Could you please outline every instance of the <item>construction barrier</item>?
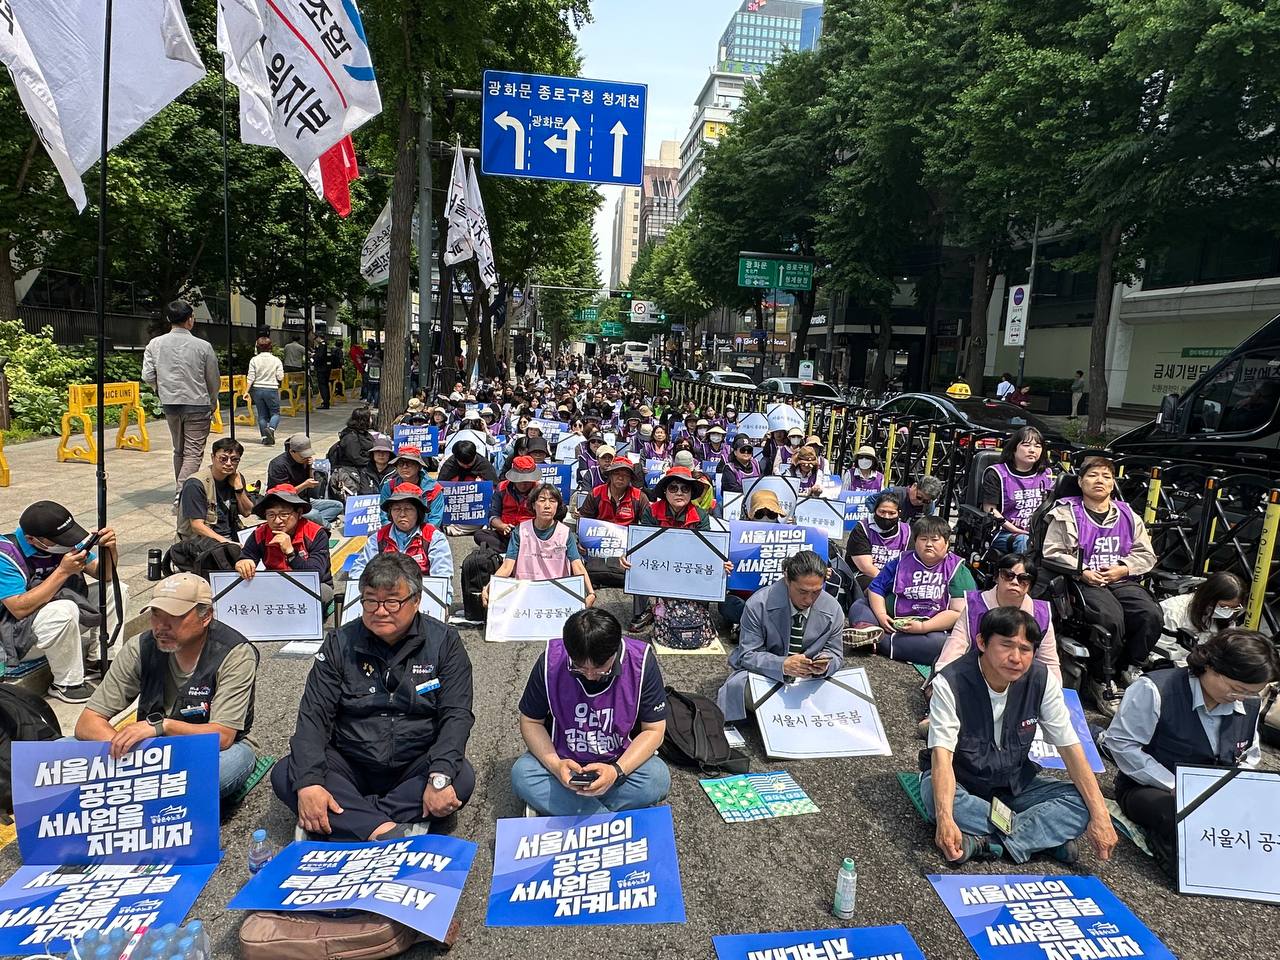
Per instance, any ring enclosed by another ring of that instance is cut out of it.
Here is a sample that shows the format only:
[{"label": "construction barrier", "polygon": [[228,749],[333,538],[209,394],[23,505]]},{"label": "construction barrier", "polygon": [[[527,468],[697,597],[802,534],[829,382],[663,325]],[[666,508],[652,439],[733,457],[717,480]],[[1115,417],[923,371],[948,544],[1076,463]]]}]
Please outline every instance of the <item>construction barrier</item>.
[{"label": "construction barrier", "polygon": [[[230,393],[229,406],[237,425],[256,426],[256,415],[252,401],[245,401],[245,395],[248,391],[246,375],[237,375],[230,382],[227,376],[220,377],[220,393]],[[220,405],[215,407],[211,423],[211,433],[224,433],[225,427]],[[245,413],[234,413],[238,404],[244,407]]]},{"label": "construction barrier", "polygon": [[[95,384],[76,384],[69,386],[68,412],[62,416],[60,441],[57,450],[57,462],[77,461],[96,463],[97,449],[91,416],[97,405],[97,388]],[[104,384],[103,408],[119,408],[119,422],[115,445],[116,449],[135,449],[145,452],[151,450],[145,415],[141,402],[141,390],[138,382]],[[84,443],[72,445],[73,432],[82,435]],[[127,431],[136,417],[137,433],[132,434]]]},{"label": "construction barrier", "polygon": [[[283,415],[292,417],[300,415],[304,409],[303,395],[306,391],[306,381],[305,374],[301,372],[286,373],[280,389],[281,401],[281,410]],[[313,382],[311,395],[306,405],[306,409],[313,411],[320,405],[320,399]]]},{"label": "construction barrier", "polygon": [[334,369],[330,371],[330,403],[347,402],[348,398],[347,388],[343,378],[343,371],[340,369]]},{"label": "construction barrier", "polygon": [[10,472],[8,464],[4,454],[4,434],[0,431],[0,487],[8,487],[10,484]]}]

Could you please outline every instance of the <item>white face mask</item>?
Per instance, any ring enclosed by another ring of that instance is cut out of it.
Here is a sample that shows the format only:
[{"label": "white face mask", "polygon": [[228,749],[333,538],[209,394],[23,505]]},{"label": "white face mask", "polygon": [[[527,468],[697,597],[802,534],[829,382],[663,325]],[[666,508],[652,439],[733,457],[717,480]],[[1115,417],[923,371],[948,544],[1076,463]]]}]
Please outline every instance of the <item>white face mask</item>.
[{"label": "white face mask", "polygon": [[1212,615],[1213,619],[1223,621],[1233,620],[1242,612],[1242,608],[1235,607],[1215,606]]},{"label": "white face mask", "polygon": [[869,470],[873,467],[873,460],[866,458],[861,458],[857,460],[858,469]]},{"label": "white face mask", "polygon": [[708,431],[704,428],[697,428],[696,433],[697,437],[701,439],[706,437]]},{"label": "white face mask", "polygon": [[799,447],[802,443],[802,438],[797,437],[791,438],[789,440],[790,445],[794,447]]}]

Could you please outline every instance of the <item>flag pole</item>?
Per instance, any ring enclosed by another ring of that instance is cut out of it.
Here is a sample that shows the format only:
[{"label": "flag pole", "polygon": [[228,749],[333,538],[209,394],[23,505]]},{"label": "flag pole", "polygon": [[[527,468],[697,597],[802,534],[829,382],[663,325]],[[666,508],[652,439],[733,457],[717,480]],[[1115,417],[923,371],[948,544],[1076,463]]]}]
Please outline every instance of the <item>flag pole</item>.
[{"label": "flag pole", "polygon": [[[108,178],[108,153],[110,130],[110,78],[113,0],[105,0],[104,34],[99,173],[98,255],[96,284],[97,332],[96,376],[97,492],[97,530],[107,526],[107,501],[105,451],[105,368],[106,314],[105,308],[107,256]],[[99,624],[99,659],[105,671],[108,659],[108,643],[106,558],[108,551],[102,547],[99,551],[98,588]],[[111,576],[119,576],[118,570],[111,570]],[[117,610],[116,616],[121,619],[123,611]]]},{"label": "flag pole", "polygon": [[304,413],[304,433],[310,436],[311,371],[311,354],[312,324],[308,247],[309,219],[309,186],[304,177],[303,184],[304,196],[303,217],[302,254],[304,305],[304,388],[305,392]]},{"label": "flag pole", "polygon": [[232,295],[230,261],[230,233],[228,171],[229,156],[227,134],[227,81],[225,71],[225,58],[220,58],[221,70],[221,129],[224,247],[224,277],[227,302],[227,368],[229,404],[228,429],[230,438],[234,441],[236,424],[233,354]]}]

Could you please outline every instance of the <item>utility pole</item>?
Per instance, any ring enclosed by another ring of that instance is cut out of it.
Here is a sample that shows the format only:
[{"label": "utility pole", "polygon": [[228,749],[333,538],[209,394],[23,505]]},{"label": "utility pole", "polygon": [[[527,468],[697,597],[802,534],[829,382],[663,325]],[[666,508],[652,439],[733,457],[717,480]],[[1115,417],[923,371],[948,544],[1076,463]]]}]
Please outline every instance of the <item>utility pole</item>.
[{"label": "utility pole", "polygon": [[1020,348],[1017,382],[1020,387],[1023,383],[1026,353],[1026,340],[1029,333],[1029,323],[1033,297],[1035,292],[1035,272],[1037,263],[1039,226],[1039,215],[1037,214],[1034,227],[1030,266],[1028,273],[1028,292],[1026,316],[1024,320],[1024,329],[1023,342]]}]

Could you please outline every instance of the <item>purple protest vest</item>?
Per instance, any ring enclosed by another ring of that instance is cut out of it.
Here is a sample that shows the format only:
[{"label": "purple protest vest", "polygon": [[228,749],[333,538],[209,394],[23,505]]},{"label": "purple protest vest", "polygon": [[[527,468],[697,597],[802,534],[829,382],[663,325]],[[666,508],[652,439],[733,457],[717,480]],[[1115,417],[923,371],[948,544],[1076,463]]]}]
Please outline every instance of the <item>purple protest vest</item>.
[{"label": "purple protest vest", "polygon": [[903,553],[898,562],[893,584],[893,591],[896,598],[892,615],[896,617],[909,616],[931,618],[948,606],[948,587],[952,577],[962,562],[960,557],[949,552],[932,568],[922,563],[913,549]]},{"label": "purple protest vest", "polygon": [[741,464],[736,457],[730,457],[725,460],[725,468],[726,472],[732,472],[738,480],[739,486],[741,489],[744,480],[757,478],[761,476],[760,466],[753,457],[751,460],[751,466],[749,470],[745,469]]},{"label": "purple protest vest", "polygon": [[873,472],[870,477],[864,478],[854,468],[844,474],[844,489],[851,492],[864,491],[878,491],[884,489],[884,483],[883,472]]},{"label": "purple protest vest", "polygon": [[[969,633],[970,649],[976,649],[976,639],[979,634],[978,627],[982,617],[989,609],[982,592],[975,590],[965,592],[967,622]],[[1042,636],[1046,633],[1049,627],[1051,618],[1051,610],[1048,601],[1033,600],[1033,616],[1041,630]]]},{"label": "purple protest vest", "polygon": [[1027,530],[1032,516],[1055,484],[1048,468],[1030,476],[1020,476],[1011,471],[1007,465],[999,463],[990,467],[1000,479],[1002,494],[1001,512],[1006,519],[1021,529]]},{"label": "purple protest vest", "polygon": [[61,556],[37,552],[31,556],[26,556],[15,539],[5,536],[0,538],[0,553],[8,556],[26,577],[28,590],[34,587],[47,578],[61,561]]},{"label": "purple protest vest", "polygon": [[582,765],[616,760],[632,743],[631,733],[638,719],[640,693],[645,660],[649,650],[648,644],[625,635],[613,678],[605,689],[594,695],[586,693],[581,678],[569,671],[570,661],[562,639],[548,641],[545,657],[545,680],[552,721],[552,741],[558,757],[574,760]]},{"label": "purple protest vest", "polygon": [[1063,500],[1071,505],[1077,526],[1078,538],[1084,569],[1101,570],[1123,563],[1133,549],[1135,525],[1133,513],[1126,503],[1119,501],[1114,502],[1119,514],[1113,526],[1103,527],[1094,522],[1085,508],[1081,498],[1071,497]]},{"label": "purple protest vest", "polygon": [[864,518],[860,522],[866,532],[870,546],[872,560],[877,568],[882,568],[889,562],[902,556],[910,541],[910,527],[900,521],[896,532],[888,536],[882,534],[872,518]]}]

